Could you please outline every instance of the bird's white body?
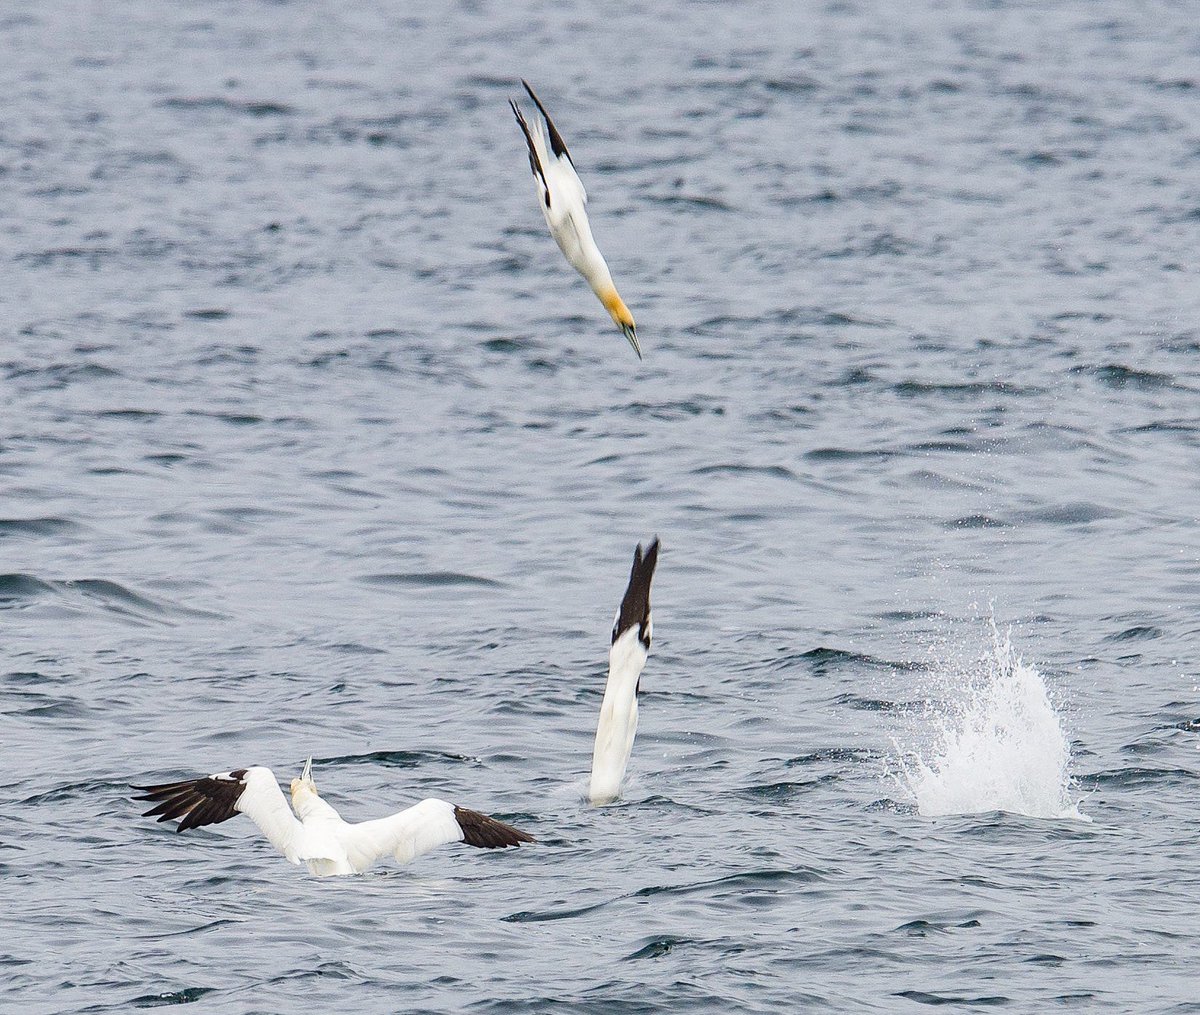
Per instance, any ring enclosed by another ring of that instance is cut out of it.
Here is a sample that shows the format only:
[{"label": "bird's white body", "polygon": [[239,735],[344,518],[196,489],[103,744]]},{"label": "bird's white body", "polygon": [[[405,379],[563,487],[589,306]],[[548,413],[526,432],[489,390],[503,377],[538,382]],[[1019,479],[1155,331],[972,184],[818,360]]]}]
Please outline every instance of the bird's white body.
[{"label": "bird's white body", "polygon": [[362,873],[389,855],[404,864],[444,844],[461,841],[464,835],[454,816],[454,804],[432,797],[386,818],[348,824],[316,791],[310,782],[296,780],[292,790],[293,816],[270,769],[250,769],[249,773],[260,773],[238,804],[238,809],[249,816],[274,845],[293,863],[306,865],[311,873],[322,876]]},{"label": "bird's white body", "polygon": [[560,135],[532,89],[525,82],[525,87],[544,118],[550,133],[549,147],[540,118],[534,117],[532,124],[528,123],[514,102],[512,108],[525,135],[530,152],[530,162],[538,189],[539,205],[550,232],[566,259],[585,279],[641,358],[633,317],[617,292],[610,270],[593,237],[586,210],[587,194]]},{"label": "bird's white body", "polygon": [[589,792],[589,801],[596,805],[610,803],[618,798],[637,730],[640,678],[647,660],[653,632],[650,604],[650,590],[659,551],[659,541],[655,537],[644,554],[640,543],[636,549],[630,579],[614,622],[609,658],[609,670],[595,736]]},{"label": "bird's white body", "polygon": [[432,797],[386,818],[348,824],[331,805],[320,796],[311,776],[311,760],[300,777],[292,781],[290,807],[271,769],[254,767],[156,787],[143,787],[156,805],[144,816],[159,816],[159,820],[179,819],[179,830],[223,822],[242,812],[253,821],[274,847],[293,864],[304,864],[313,875],[330,876],[362,873],[389,855],[404,864],[444,844],[462,841],[483,848],[499,848],[534,841],[532,837],[493,818]]},{"label": "bird's white body", "polygon": [[535,118],[532,127],[532,135],[544,172],[545,184],[551,200],[538,202],[552,236],[567,260],[586,281],[601,300],[615,289],[610,270],[594,239],[586,211],[587,195],[584,187],[570,159],[566,156],[552,157],[548,154],[541,122]]},{"label": "bird's white body", "polygon": [[636,734],[638,719],[637,690],[640,676],[649,655],[639,638],[638,627],[630,627],[611,645],[609,671],[595,737],[589,793],[589,799],[594,804],[610,803],[618,797]]}]

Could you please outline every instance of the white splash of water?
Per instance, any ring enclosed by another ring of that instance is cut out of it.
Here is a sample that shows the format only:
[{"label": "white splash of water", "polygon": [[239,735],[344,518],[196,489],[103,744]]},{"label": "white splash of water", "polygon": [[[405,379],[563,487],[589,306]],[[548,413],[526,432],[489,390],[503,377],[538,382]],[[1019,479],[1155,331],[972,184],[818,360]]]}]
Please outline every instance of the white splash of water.
[{"label": "white splash of water", "polygon": [[992,651],[974,667],[951,678],[965,697],[955,705],[928,708],[927,719],[933,722],[935,734],[926,749],[903,751],[895,776],[914,801],[920,814],[926,816],[1004,811],[1034,817],[1091,820],[1079,810],[1072,793],[1069,743],[1039,671],[1016,656],[1008,634],[1002,638],[991,620]]}]

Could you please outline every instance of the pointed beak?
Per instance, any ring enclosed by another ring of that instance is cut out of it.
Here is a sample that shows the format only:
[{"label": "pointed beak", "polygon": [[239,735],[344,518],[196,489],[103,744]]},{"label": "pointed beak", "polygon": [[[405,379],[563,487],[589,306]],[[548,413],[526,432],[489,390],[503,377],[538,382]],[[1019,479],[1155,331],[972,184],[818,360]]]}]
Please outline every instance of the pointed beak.
[{"label": "pointed beak", "polygon": [[621,327],[624,334],[638,356],[639,360],[643,358],[637,338],[634,326],[622,323]]},{"label": "pointed beak", "polygon": [[310,756],[306,762],[302,771],[301,780],[308,782],[312,781],[311,773],[312,763],[312,759]]}]

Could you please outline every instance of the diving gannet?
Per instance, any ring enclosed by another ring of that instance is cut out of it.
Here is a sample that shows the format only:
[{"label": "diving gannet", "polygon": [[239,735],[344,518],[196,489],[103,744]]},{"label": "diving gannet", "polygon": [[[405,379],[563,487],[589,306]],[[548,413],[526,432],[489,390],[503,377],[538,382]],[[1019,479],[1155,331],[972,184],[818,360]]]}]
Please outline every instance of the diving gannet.
[{"label": "diving gannet", "polygon": [[618,797],[637,728],[638,710],[637,696],[640,689],[640,676],[648,657],[652,634],[650,589],[659,550],[659,541],[656,536],[644,554],[640,543],[636,549],[629,583],[614,622],[609,661],[609,671],[596,732],[588,799],[594,804],[610,803]]},{"label": "diving gannet", "polygon": [[633,317],[617,291],[609,269],[593,238],[585,208],[587,194],[577,174],[567,147],[541,102],[526,81],[521,82],[545,120],[549,136],[550,152],[548,156],[540,119],[535,118],[532,130],[515,101],[509,102],[527,141],[530,165],[536,182],[541,210],[552,235],[569,263],[585,278],[641,359],[642,355],[637,338]]},{"label": "diving gannet", "polygon": [[311,774],[312,761],[310,757],[300,777],[290,782],[291,810],[273,773],[267,767],[252,767],[169,784],[133,788],[143,793],[137,799],[156,802],[143,816],[158,816],[159,822],[178,819],[177,831],[224,822],[239,813],[246,813],[278,851],[294,864],[305,863],[312,874],[322,876],[362,873],[389,854],[404,864],[440,845],[461,841],[480,848],[502,848],[535,841],[533,837],[489,816],[432,797],[386,818],[349,824],[318,793]]}]

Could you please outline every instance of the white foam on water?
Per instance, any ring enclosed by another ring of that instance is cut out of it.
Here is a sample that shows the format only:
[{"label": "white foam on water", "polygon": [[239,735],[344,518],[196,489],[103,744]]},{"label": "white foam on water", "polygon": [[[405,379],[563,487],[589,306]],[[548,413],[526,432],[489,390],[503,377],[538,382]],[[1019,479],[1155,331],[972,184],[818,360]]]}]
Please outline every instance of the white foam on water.
[{"label": "white foam on water", "polygon": [[924,747],[903,749],[893,774],[924,817],[1001,811],[1041,818],[1092,820],[1080,812],[1070,776],[1070,747],[1059,716],[1039,671],[1016,655],[1008,633],[1002,638],[991,620],[991,651],[972,664],[946,674],[947,688],[957,699],[949,704],[928,704],[925,720],[932,733]]}]

